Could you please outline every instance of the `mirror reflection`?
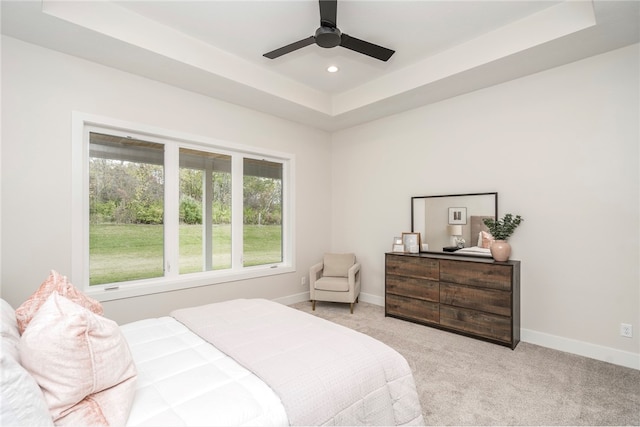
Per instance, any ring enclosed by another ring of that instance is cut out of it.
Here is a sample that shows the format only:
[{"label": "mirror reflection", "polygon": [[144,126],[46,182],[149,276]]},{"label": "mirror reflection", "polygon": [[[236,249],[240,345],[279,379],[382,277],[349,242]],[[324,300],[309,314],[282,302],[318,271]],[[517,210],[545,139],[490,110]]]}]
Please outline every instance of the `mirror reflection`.
[{"label": "mirror reflection", "polygon": [[479,193],[412,197],[412,232],[420,234],[422,245],[421,252],[457,252],[462,248],[468,248],[459,253],[485,255],[484,251],[478,248],[478,242],[481,231],[488,231],[481,219],[497,217],[497,191],[488,193]]}]

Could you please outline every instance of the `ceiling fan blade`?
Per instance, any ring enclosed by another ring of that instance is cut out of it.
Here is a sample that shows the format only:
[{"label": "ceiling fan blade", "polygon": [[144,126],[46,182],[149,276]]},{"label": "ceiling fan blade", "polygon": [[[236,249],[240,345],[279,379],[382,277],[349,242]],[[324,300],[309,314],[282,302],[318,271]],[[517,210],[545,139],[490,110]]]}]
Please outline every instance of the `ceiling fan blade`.
[{"label": "ceiling fan blade", "polygon": [[324,26],[334,28],[337,26],[337,0],[319,0],[320,16],[320,20],[321,26]]},{"label": "ceiling fan blade", "polygon": [[311,44],[315,43],[315,36],[310,36],[310,37],[303,39],[280,48],[274,50],[270,52],[263,54],[263,56],[270,59],[274,59],[283,55],[294,51],[307,46]]},{"label": "ceiling fan blade", "polygon": [[361,40],[343,33],[342,33],[340,46],[386,62],[396,51],[391,50],[375,44]]}]

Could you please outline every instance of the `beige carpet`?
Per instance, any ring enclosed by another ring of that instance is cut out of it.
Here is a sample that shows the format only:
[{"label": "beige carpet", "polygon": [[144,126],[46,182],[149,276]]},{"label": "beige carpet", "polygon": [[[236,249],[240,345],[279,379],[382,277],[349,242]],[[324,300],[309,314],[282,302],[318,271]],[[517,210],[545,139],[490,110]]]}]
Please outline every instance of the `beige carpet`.
[{"label": "beige carpet", "polygon": [[640,425],[640,371],[521,342],[515,350],[458,335],[384,316],[384,308],[361,302],[355,306],[354,314],[350,316],[348,304],[318,303],[313,313],[309,302],[301,302],[293,307],[367,334],[393,347],[405,357],[413,370],[425,420],[428,425]]}]

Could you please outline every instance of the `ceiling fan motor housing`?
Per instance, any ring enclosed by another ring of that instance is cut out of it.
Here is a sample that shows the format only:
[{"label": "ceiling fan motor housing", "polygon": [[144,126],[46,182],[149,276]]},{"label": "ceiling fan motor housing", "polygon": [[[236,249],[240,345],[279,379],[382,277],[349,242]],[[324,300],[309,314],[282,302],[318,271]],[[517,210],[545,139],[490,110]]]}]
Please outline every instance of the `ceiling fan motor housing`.
[{"label": "ceiling fan motor housing", "polygon": [[341,33],[339,29],[334,27],[321,26],[316,30],[315,35],[315,41],[318,46],[325,48],[332,48],[340,45],[341,41]]}]

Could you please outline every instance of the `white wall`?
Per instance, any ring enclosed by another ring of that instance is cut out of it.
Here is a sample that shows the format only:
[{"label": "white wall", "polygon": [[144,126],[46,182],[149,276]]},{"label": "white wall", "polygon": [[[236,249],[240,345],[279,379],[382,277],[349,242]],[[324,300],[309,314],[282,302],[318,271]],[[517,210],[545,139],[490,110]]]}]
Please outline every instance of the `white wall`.
[{"label": "white wall", "polygon": [[286,298],[309,290],[300,285],[300,279],[330,246],[330,134],[253,111],[32,45],[7,37],[2,37],[2,56],[2,297],[15,306],[23,302],[47,276],[51,268],[70,276],[71,263],[71,115],[74,110],[212,138],[294,154],[296,162],[296,219],[297,273],[230,283],[103,303],[106,315],[120,322],[167,314],[173,308],[239,297]]},{"label": "white wall", "polygon": [[[363,292],[382,299],[384,290],[384,252],[390,250],[392,237],[410,229],[410,196],[498,191],[500,217],[506,213],[521,214],[525,220],[510,239],[513,249],[512,258],[521,260],[522,339],[640,369],[639,182],[639,54],[635,45],[333,134],[333,247],[355,251],[363,264],[362,273]],[[635,335],[632,339],[619,337],[620,322],[632,323]]]},{"label": "white wall", "polygon": [[[525,340],[638,368],[640,356],[639,189],[639,59],[636,45],[330,135],[319,131],[5,37],[2,41],[2,112],[1,295],[17,306],[37,288],[52,267],[67,275],[71,267],[71,111],[76,110],[296,154],[296,217],[297,273],[103,303],[108,316],[122,322],[168,313],[173,308],[237,297],[298,298],[304,290],[299,279],[325,250],[354,251],[363,265],[363,300],[384,303],[384,252],[390,249],[393,237],[410,229],[410,197],[417,195],[498,191],[500,212],[522,214],[525,220],[512,237],[513,258],[522,260],[522,335]],[[633,339],[619,337],[619,323],[632,323],[635,335]]]}]

